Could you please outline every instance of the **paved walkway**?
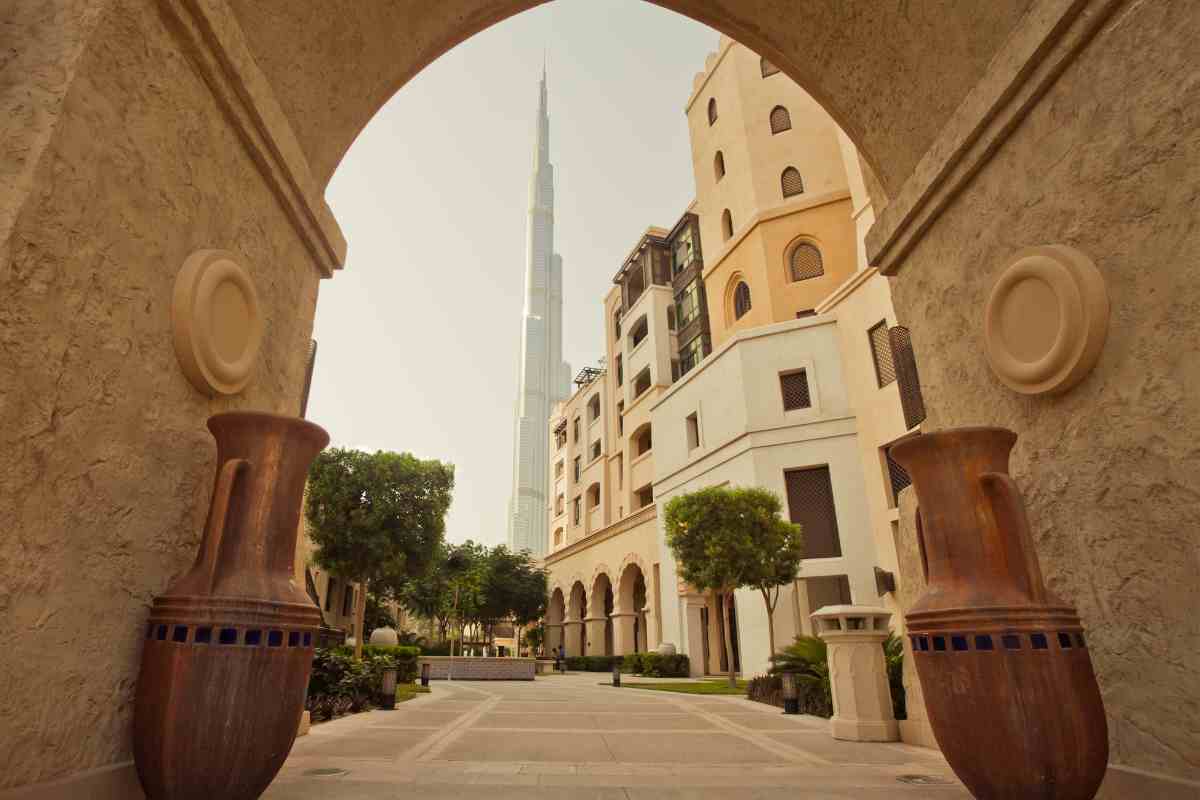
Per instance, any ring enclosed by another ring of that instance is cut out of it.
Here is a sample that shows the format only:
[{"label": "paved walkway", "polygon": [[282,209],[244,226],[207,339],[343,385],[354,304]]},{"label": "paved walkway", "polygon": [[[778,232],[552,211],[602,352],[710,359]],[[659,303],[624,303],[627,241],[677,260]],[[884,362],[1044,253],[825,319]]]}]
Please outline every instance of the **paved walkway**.
[{"label": "paved walkway", "polygon": [[[375,800],[485,797],[494,800],[570,797],[574,800],[672,800],[734,797],[760,800],[807,798],[858,800],[895,797],[970,800],[937,752],[900,744],[865,744],[833,741],[823,719],[784,715],[777,709],[735,697],[699,696],[602,686],[602,673],[543,677],[532,683],[470,682],[434,683],[432,693],[400,705],[396,711],[361,714],[314,726],[310,734],[297,740],[289,759],[263,800]],[[937,783],[906,783],[904,776],[921,776]]]}]

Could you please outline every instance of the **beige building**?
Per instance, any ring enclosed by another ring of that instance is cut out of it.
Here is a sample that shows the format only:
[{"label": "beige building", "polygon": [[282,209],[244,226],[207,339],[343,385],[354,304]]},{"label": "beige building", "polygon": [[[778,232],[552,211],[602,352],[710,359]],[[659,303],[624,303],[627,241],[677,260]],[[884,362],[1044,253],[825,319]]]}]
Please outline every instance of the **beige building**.
[{"label": "beige building", "polygon": [[853,602],[878,604],[895,572],[890,487],[879,474],[879,431],[901,416],[896,391],[868,393],[864,387],[875,349],[858,346],[860,316],[894,320],[885,281],[864,288],[857,222],[867,213],[857,154],[810,95],[753,52],[726,39],[697,77],[686,107],[698,198],[672,229],[648,228],[620,269],[604,305],[606,368],[581,372],[577,391],[551,419],[551,569],[550,647],[563,644],[569,654],[623,654],[668,641],[689,656],[694,675],[726,670],[723,629],[731,614],[734,667],[749,675],[766,671],[770,653],[765,605],[755,590],[713,600],[680,582],[661,521],[661,505],[677,494],[720,484],[768,486],[782,498],[789,517],[805,527],[808,551],[798,581],[784,588],[773,618],[777,647],[812,629],[810,613],[823,605]]}]

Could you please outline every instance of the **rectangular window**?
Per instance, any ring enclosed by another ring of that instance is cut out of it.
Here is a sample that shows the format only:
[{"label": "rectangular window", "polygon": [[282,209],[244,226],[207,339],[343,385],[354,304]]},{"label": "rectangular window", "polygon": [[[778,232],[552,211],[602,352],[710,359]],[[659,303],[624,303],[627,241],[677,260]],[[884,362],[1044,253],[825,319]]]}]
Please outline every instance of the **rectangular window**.
[{"label": "rectangular window", "polygon": [[807,595],[809,609],[814,610],[831,605],[852,605],[852,599],[848,577],[844,575],[834,575],[808,578],[803,579]]},{"label": "rectangular window", "polygon": [[708,348],[708,338],[703,334],[699,334],[679,349],[679,369],[680,377],[686,374],[702,360]]},{"label": "rectangular window", "polygon": [[573,525],[579,525],[581,521],[581,498],[577,496],[573,500]]},{"label": "rectangular window", "polygon": [[649,484],[635,492],[635,498],[638,510],[653,503],[653,486]]},{"label": "rectangular window", "polygon": [[622,356],[618,354],[615,358],[616,368],[616,380],[617,386],[623,385],[623,363]]},{"label": "rectangular window", "polygon": [[564,469],[563,461],[559,460],[555,465],[555,477],[558,478],[562,477]]},{"label": "rectangular window", "polygon": [[895,381],[896,377],[886,319],[869,328],[868,334],[877,377],[877,384],[881,388]]},{"label": "rectangular window", "polygon": [[623,487],[623,453],[618,453],[616,459],[617,485],[619,489]]},{"label": "rectangular window", "polygon": [[684,329],[698,317],[703,306],[701,290],[701,281],[697,279],[692,281],[676,295],[675,302],[677,325],[680,330]]},{"label": "rectangular window", "polygon": [[354,591],[351,586],[346,586],[344,591],[342,616],[347,616],[351,615],[353,609]]},{"label": "rectangular window", "polygon": [[573,481],[577,483],[580,479],[581,471],[581,457],[577,456],[573,462]]},{"label": "rectangular window", "polygon": [[630,348],[634,349],[645,339],[648,334],[648,322],[646,316],[642,316],[635,325],[630,334]]},{"label": "rectangular window", "polygon": [[635,380],[634,389],[634,398],[639,397],[649,389],[651,384],[650,371],[648,366],[640,372]]},{"label": "rectangular window", "polygon": [[693,249],[692,230],[689,224],[679,235],[674,242],[672,269],[672,274],[676,275],[688,268],[693,258]]},{"label": "rectangular window", "polygon": [[882,448],[887,466],[889,484],[891,489],[889,506],[896,507],[898,503],[898,494],[905,488],[911,485],[911,478],[903,467],[891,457],[890,452],[891,444]]},{"label": "rectangular window", "polygon": [[332,575],[328,580],[326,591],[326,595],[324,607],[324,611],[331,611],[335,594],[335,589],[337,581]]},{"label": "rectangular window", "polygon": [[624,402],[620,400],[617,405],[617,421],[618,435],[623,435],[623,420]]},{"label": "rectangular window", "polygon": [[556,515],[560,515],[564,513],[565,507],[564,508],[565,500],[564,495],[560,494],[556,497],[555,507],[555,511]]},{"label": "rectangular window", "polygon": [[589,424],[599,418],[600,414],[600,394],[595,394],[590,399],[588,405]]},{"label": "rectangular window", "polygon": [[581,425],[580,424],[580,417],[575,417],[573,421],[573,436],[572,440],[574,443],[578,443],[580,436]]},{"label": "rectangular window", "polygon": [[564,419],[561,424],[555,429],[555,434],[556,448],[559,449],[563,448],[567,442],[566,423]]},{"label": "rectangular window", "polygon": [[838,557],[842,556],[829,466],[787,470],[784,474],[790,520],[802,526],[805,542],[805,558],[821,558]]},{"label": "rectangular window", "polygon": [[591,458],[592,460],[596,459],[600,457],[602,452],[601,444],[601,440],[597,440],[592,444],[591,451]]},{"label": "rectangular window", "polygon": [[811,402],[809,388],[805,369],[780,375],[780,383],[783,402],[784,411],[811,408]]},{"label": "rectangular window", "polygon": [[694,412],[685,419],[686,428],[687,446],[689,451],[696,449],[700,445],[698,419],[698,414]]}]

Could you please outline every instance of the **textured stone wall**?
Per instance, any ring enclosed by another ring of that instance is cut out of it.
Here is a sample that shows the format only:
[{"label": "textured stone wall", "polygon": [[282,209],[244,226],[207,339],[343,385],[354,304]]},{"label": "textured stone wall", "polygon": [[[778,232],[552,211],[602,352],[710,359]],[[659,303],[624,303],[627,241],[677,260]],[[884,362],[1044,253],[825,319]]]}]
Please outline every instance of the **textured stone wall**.
[{"label": "textured stone wall", "polygon": [[[140,652],[140,631],[152,598],[192,561],[211,492],[215,450],[204,420],[215,411],[243,408],[297,413],[317,288],[317,271],[192,65],[185,59],[152,0],[113,0],[70,73],[51,70],[45,79],[66,81],[54,120],[35,114],[7,118],[20,126],[5,136],[45,137],[31,170],[31,193],[21,204],[0,262],[0,585],[0,790],[129,759],[132,696]],[[236,253],[256,281],[267,329],[255,377],[241,396],[213,401],[192,389],[177,365],[170,338],[170,301],[175,274],[192,250],[220,247]]]},{"label": "textured stone wall", "polygon": [[[925,429],[996,423],[1018,431],[1012,471],[1026,498],[1045,575],[1052,590],[1080,608],[1109,716],[1112,762],[1192,780],[1200,779],[1200,603],[1196,577],[1200,556],[1200,299],[1196,265],[1200,234],[1196,214],[1200,167],[1200,16],[1188,0],[1152,0],[1123,4],[913,252],[892,285],[898,319],[912,328],[929,415]],[[981,336],[985,299],[998,273],[1018,248],[1046,243],[1068,243],[1091,256],[1107,279],[1113,305],[1108,341],[1094,373],[1060,398],[1028,398],[1014,394],[993,377],[985,361]]]}]

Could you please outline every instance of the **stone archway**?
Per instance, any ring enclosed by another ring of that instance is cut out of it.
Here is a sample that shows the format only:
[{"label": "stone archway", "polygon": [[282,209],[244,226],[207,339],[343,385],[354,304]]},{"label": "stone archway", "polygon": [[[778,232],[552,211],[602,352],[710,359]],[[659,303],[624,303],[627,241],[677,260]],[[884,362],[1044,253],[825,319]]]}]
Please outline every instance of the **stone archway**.
[{"label": "stone archway", "polygon": [[657,645],[657,632],[651,634],[650,621],[653,613],[649,603],[648,582],[647,574],[640,558],[631,553],[623,563],[618,576],[616,609],[613,614],[616,649],[617,654],[624,654],[649,651],[652,642]]},{"label": "stone archway", "polygon": [[553,654],[555,650],[563,647],[564,641],[564,625],[566,617],[566,608],[565,595],[561,586],[555,586],[551,593],[545,617],[545,624],[546,634],[543,647],[547,655]]},{"label": "stone archway", "polygon": [[612,655],[614,651],[612,614],[614,606],[614,593],[607,567],[600,566],[594,571],[586,627],[586,655]]},{"label": "stone archway", "polygon": [[[127,762],[138,631],[147,600],[190,562],[212,489],[211,451],[203,420],[217,410],[260,409],[297,414],[318,285],[344,263],[346,244],[322,195],[343,154],[382,104],[427,64],[474,33],[536,4],[536,0],[332,0],[320,4],[268,0],[15,0],[0,83],[9,158],[0,171],[0,280],[6,313],[0,387],[22,387],[0,404],[0,443],[13,467],[0,481],[0,525],[18,533],[0,567],[0,585],[12,586],[14,630],[0,650],[0,672],[15,677],[9,693],[26,701],[3,710],[19,740],[0,788],[18,787]],[[1156,221],[1187,218],[1193,144],[1195,20],[1183,3],[1051,2],[915,3],[659,0],[660,4],[713,26],[761,53],[825,105],[874,169],[867,179],[883,224],[871,247],[899,252],[922,277],[896,281],[897,314],[922,323],[913,335],[919,349],[940,354],[924,363],[930,428],[976,423],[981,406],[995,423],[1021,429],[1025,463],[1055,463],[1049,476],[1026,475],[1046,524],[1055,544],[1044,568],[1076,596],[1090,625],[1115,618],[1104,598],[1129,593],[1126,580],[1076,556],[1094,550],[1157,579],[1140,588],[1132,624],[1182,631],[1195,611],[1185,562],[1165,556],[1196,481],[1169,468],[1189,456],[1172,430],[1196,417],[1185,392],[1170,408],[1118,395],[1136,381],[1177,388],[1179,362],[1159,352],[1135,361],[1121,356],[1165,334],[1192,342],[1191,318],[1176,309],[1196,300],[1184,254],[1196,251],[1192,230]],[[999,394],[970,332],[996,267],[1018,246],[1066,240],[1099,253],[1130,314],[1118,328],[1095,383],[1057,404]],[[224,248],[245,261],[270,324],[257,377],[235,398],[200,396],[178,372],[166,330],[176,266],[200,248]],[[1196,649],[1182,634],[1165,641],[1169,657],[1094,636],[1097,669],[1111,688],[1114,747],[1135,767],[1197,777],[1183,757],[1196,713],[1144,690],[1146,685],[1190,689],[1171,670]],[[1127,475],[1145,473],[1166,492],[1149,519],[1141,497],[1099,508],[1093,497],[1128,492]],[[94,645],[86,650],[54,648],[83,629]],[[1088,442],[1123,455],[1125,469],[1113,470]],[[1120,407],[1128,425],[1104,428],[1105,410]],[[1067,425],[1077,425],[1074,451],[1056,447]],[[84,697],[119,698],[96,715]],[[1162,109],[1152,127],[1137,129],[1148,108]],[[1118,542],[1109,532],[1127,529],[1144,533]],[[1054,485],[1061,474],[1077,475],[1066,490]],[[1161,74],[1187,77],[1160,88]],[[1135,724],[1148,706],[1154,723]]]},{"label": "stone archway", "polygon": [[564,647],[568,656],[581,656],[585,654],[585,635],[584,626],[588,611],[588,602],[587,591],[582,581],[577,578],[572,583],[566,606],[566,616],[564,622]]}]

